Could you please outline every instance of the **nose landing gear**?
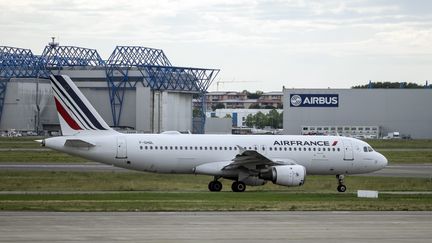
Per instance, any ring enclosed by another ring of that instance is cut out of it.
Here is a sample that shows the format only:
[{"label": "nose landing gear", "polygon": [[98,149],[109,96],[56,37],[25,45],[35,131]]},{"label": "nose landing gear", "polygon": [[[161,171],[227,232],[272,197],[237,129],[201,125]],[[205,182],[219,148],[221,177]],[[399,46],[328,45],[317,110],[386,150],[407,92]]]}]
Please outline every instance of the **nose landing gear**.
[{"label": "nose landing gear", "polygon": [[342,183],[344,183],[344,175],[336,175],[336,177],[338,180],[338,186],[337,188],[338,192],[345,192],[346,190],[346,186]]}]

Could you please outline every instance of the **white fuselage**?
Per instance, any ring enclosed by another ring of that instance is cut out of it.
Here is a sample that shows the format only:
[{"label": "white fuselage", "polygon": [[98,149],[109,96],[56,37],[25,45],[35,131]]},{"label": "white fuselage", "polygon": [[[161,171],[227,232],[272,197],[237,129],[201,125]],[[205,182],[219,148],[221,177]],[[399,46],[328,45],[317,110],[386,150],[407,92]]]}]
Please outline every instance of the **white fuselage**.
[{"label": "white fuselage", "polygon": [[280,135],[203,135],[181,134],[121,134],[117,133],[102,135],[76,135],[72,137],[96,144],[92,147],[72,147],[64,145],[68,136],[45,139],[45,145],[50,148],[99,162],[129,169],[161,173],[194,173],[197,166],[209,163],[216,163],[229,164],[238,153],[240,148],[247,150],[255,150],[271,160],[288,164],[298,164],[305,167],[307,174],[328,175],[366,173],[382,169],[388,164],[386,158],[378,152],[372,150],[368,144],[360,140],[350,138],[334,136],[302,136]]}]

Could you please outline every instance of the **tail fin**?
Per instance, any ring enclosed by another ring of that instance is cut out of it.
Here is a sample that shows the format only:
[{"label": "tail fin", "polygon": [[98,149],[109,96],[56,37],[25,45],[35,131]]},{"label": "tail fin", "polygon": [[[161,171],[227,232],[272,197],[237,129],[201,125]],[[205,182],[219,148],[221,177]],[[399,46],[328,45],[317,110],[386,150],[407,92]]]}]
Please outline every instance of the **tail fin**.
[{"label": "tail fin", "polygon": [[65,75],[51,75],[50,78],[57,110],[63,135],[73,135],[83,131],[114,131],[106,123],[69,77]]}]

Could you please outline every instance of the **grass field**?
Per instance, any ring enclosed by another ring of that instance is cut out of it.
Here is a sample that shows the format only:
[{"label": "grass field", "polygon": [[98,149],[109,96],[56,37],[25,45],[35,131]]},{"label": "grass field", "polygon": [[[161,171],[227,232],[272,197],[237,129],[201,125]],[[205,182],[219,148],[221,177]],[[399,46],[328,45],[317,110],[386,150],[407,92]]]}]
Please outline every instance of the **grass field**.
[{"label": "grass field", "polygon": [[411,210],[415,211],[424,210],[432,210],[432,195],[401,195],[381,194],[379,199],[372,199],[358,198],[353,194],[320,193],[314,194],[278,192],[249,192],[239,193],[221,192],[217,193],[203,192],[132,192],[127,193],[83,194],[38,194],[0,195],[0,210],[26,210],[49,211],[216,211],[250,211],[303,210],[312,211],[316,210],[325,211],[332,210],[337,211],[344,210]]},{"label": "grass field", "polygon": [[[245,193],[235,193],[229,191],[230,181],[222,181],[225,189],[221,192],[208,192],[206,186],[211,177],[205,176],[175,175],[164,175],[134,172],[128,173],[100,172],[42,172],[0,171],[0,210],[74,211],[207,211],[218,210],[222,211],[267,210],[432,210],[432,194],[382,194],[393,191],[411,192],[415,191],[432,192],[432,181],[427,179],[372,177],[358,177],[352,176],[345,178],[349,190],[345,193],[335,193],[336,180],[331,176],[310,176],[304,186],[290,188],[269,184],[262,187],[249,187]],[[380,190],[379,199],[357,198],[355,194],[357,189]]]},{"label": "grass field", "polygon": [[[159,191],[176,192],[180,191],[197,192],[207,192],[207,184],[213,178],[209,176],[173,175],[148,173],[140,172],[60,172],[38,171],[0,171],[0,190],[3,191]],[[432,191],[432,182],[430,179],[414,178],[396,178],[380,177],[346,176],[345,183],[348,188],[348,192],[354,192],[359,189],[366,189],[384,191]],[[248,191],[304,192],[311,193],[319,192],[331,193],[336,191],[337,180],[332,176],[308,176],[305,185],[301,187],[294,187],[290,188],[276,185],[269,183],[264,186],[256,187],[248,187]],[[221,180],[224,186],[223,191],[230,191],[231,180]]]}]

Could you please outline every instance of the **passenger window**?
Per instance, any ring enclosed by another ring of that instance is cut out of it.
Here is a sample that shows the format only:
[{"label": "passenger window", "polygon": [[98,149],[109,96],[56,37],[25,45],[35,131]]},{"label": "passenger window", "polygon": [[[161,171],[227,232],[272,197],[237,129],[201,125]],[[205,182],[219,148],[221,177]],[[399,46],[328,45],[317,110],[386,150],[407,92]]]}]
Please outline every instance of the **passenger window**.
[{"label": "passenger window", "polygon": [[269,147],[269,150],[272,151],[272,147]]},{"label": "passenger window", "polygon": [[232,147],[229,147],[229,150],[232,150]]},{"label": "passenger window", "polygon": [[287,149],[288,148],[284,147],[284,151],[287,151]]},{"label": "passenger window", "polygon": [[280,147],[279,150],[282,151],[282,147]]},{"label": "passenger window", "polygon": [[314,146],[313,151],[316,151],[316,148]]},{"label": "passenger window", "polygon": [[184,150],[188,150],[188,147],[187,146],[183,147],[186,149]]},{"label": "passenger window", "polygon": [[204,150],[207,150],[207,146],[206,147],[205,145]]},{"label": "passenger window", "polygon": [[318,151],[321,151],[321,148],[318,148]]},{"label": "passenger window", "polygon": [[212,150],[212,147],[210,145],[209,150]]},{"label": "passenger window", "polygon": [[308,150],[311,151],[311,148],[309,146]]},{"label": "passenger window", "polygon": [[199,149],[202,150],[202,146],[200,146]]},{"label": "passenger window", "polygon": [[141,151],[143,148],[143,146],[140,146]]},{"label": "passenger window", "polygon": [[160,146],[160,150],[163,150],[163,146]]},{"label": "passenger window", "polygon": [[184,148],[181,146],[178,148],[181,150]]},{"label": "passenger window", "polygon": [[153,148],[152,146],[149,147],[151,151]]},{"label": "passenger window", "polygon": [[144,147],[146,151],[148,148],[147,146]]},{"label": "passenger window", "polygon": [[165,150],[168,150],[168,146],[165,146]]},{"label": "passenger window", "polygon": [[170,150],[173,150],[173,146],[170,146]]},{"label": "passenger window", "polygon": [[294,148],[294,152],[295,151],[298,149]]},{"label": "passenger window", "polygon": [[159,147],[155,146],[155,150],[159,149],[157,148]]},{"label": "passenger window", "polygon": [[333,150],[332,148],[333,152],[337,149],[333,148]]},{"label": "passenger window", "polygon": [[178,148],[177,146],[174,147],[176,151]]},{"label": "passenger window", "polygon": [[198,150],[198,148],[199,147],[195,146],[195,150]]},{"label": "passenger window", "polygon": [[219,150],[222,150],[222,147],[219,147]]},{"label": "passenger window", "polygon": [[194,147],[190,146],[190,150],[193,150],[193,148]]},{"label": "passenger window", "polygon": [[265,151],[265,147],[262,147],[262,151]]},{"label": "passenger window", "polygon": [[224,147],[224,150],[227,150],[227,147]]},{"label": "passenger window", "polygon": [[290,146],[289,151],[292,151],[292,148]]},{"label": "passenger window", "polygon": [[303,148],[304,151],[308,150],[306,149],[308,148]]},{"label": "passenger window", "polygon": [[257,149],[258,151],[257,147],[254,147],[255,152]]},{"label": "passenger window", "polygon": [[340,148],[337,148],[337,151],[340,151]]}]

